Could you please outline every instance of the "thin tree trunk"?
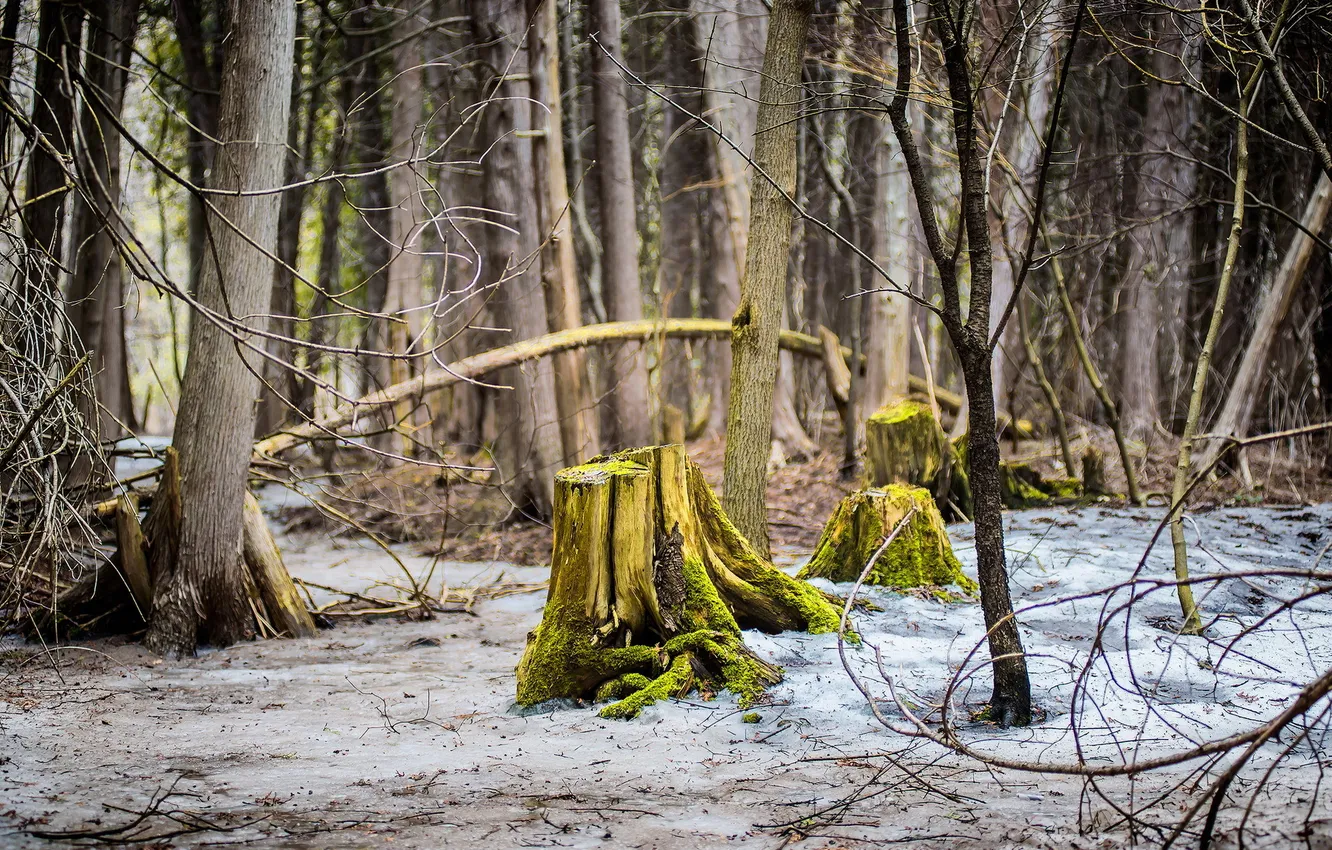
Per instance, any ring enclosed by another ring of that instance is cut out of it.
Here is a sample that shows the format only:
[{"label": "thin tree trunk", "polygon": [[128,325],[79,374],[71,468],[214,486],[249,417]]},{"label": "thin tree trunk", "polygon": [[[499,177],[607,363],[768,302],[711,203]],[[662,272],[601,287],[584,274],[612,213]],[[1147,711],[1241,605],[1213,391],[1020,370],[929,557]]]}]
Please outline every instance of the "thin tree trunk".
[{"label": "thin tree trunk", "polygon": [[1234,274],[1244,219],[1249,161],[1248,136],[1248,114],[1262,71],[1261,64],[1250,78],[1240,95],[1239,118],[1236,128],[1236,158],[1232,220],[1227,242],[1227,250],[1216,292],[1208,330],[1196,364],[1188,412],[1180,444],[1172,486],[1170,528],[1177,592],[1183,616],[1182,634],[1202,634],[1202,623],[1188,579],[1187,548],[1183,526],[1183,501],[1192,464],[1192,449],[1199,422],[1204,393],[1216,342],[1223,320],[1228,293]]},{"label": "thin tree trunk", "polygon": [[[664,109],[660,174],[662,250],[659,270],[660,314],[669,318],[688,318],[694,315],[692,297],[706,273],[702,261],[703,224],[700,200],[711,195],[695,185],[705,180],[710,141],[679,109],[669,106]],[[692,23],[680,20],[668,25],[663,52],[665,82],[670,99],[696,115],[700,112],[702,81]],[[661,408],[670,405],[681,411],[687,424],[693,420],[696,403],[690,345],[686,341],[665,340],[661,378]],[[704,375],[710,380],[712,376],[710,368]]]},{"label": "thin tree trunk", "polygon": [[[596,131],[601,212],[603,293],[609,321],[636,321],[643,317],[627,95],[619,67],[624,62],[621,34],[623,28],[619,0],[591,0],[591,29],[601,46],[592,45]],[[627,345],[606,353],[613,388],[611,399],[619,447],[644,447],[652,442],[653,418],[644,348]]]},{"label": "thin tree trunk", "polygon": [[[307,187],[301,185],[310,162],[320,110],[318,90],[312,92],[303,125],[297,121],[303,77],[301,70],[302,64],[299,57],[293,68],[292,91],[284,176],[284,183],[294,186],[283,193],[279,216],[278,249],[270,304],[271,330],[281,338],[267,341],[268,351],[276,360],[264,360],[264,379],[256,428],[256,436],[273,432],[290,418],[291,406],[296,403],[297,378],[294,370],[294,348],[291,342],[295,335],[297,266]],[[298,17],[298,33],[301,28]]]},{"label": "thin tree trunk", "polygon": [[[421,170],[425,165],[413,161],[421,155],[417,132],[424,103],[421,41],[412,37],[392,49],[393,75],[389,88],[391,99],[390,140],[389,158],[394,165],[388,176],[390,204],[389,260],[385,298],[385,348],[391,357],[386,368],[390,385],[399,383],[418,371],[408,357],[415,353],[423,327],[421,302],[424,265],[422,231],[425,218]],[[414,453],[412,402],[399,407],[394,416],[397,427],[403,430],[397,450],[406,457]],[[415,30],[418,25],[409,14],[410,3],[399,3],[392,35],[399,38]]]},{"label": "thin tree trunk", "polygon": [[[1067,323],[1083,373],[1100,403],[1115,440],[1125,478],[1130,503],[1141,506],[1146,503],[1139,487],[1136,470],[1128,448],[1124,430],[1121,423],[1118,406],[1109,393],[1088,348],[1079,318],[1070,299],[1060,257],[1051,254],[1051,267],[1063,315]],[[1051,250],[1051,242],[1043,230],[1047,252]]]},{"label": "thin tree trunk", "polygon": [[[726,138],[710,138],[710,179],[716,186],[704,211],[708,251],[706,274],[699,284],[707,316],[731,320],[741,302],[740,286],[749,226],[749,197],[744,177],[747,167],[746,155],[753,147],[756,105],[752,93],[760,84],[756,71],[762,61],[768,16],[761,0],[691,0],[698,46],[703,56],[703,111]],[[716,346],[707,359],[712,368],[711,401],[708,430],[718,434],[726,429],[733,352],[730,347]]]},{"label": "thin tree trunk", "polygon": [[751,187],[752,215],[740,304],[733,319],[733,358],[724,469],[724,498],[726,511],[740,531],[765,558],[770,553],[766,516],[767,461],[771,450],[773,400],[778,368],[778,345],[793,211],[789,199],[796,189],[796,108],[812,2],[808,0],[776,0],[771,15],[763,71],[754,158],[765,174],[754,173]]},{"label": "thin tree trunk", "polygon": [[1301,218],[1301,229],[1296,231],[1270,286],[1261,300],[1249,342],[1244,351],[1238,370],[1232,379],[1220,414],[1210,431],[1213,440],[1200,456],[1199,466],[1207,467],[1227,445],[1224,437],[1246,437],[1265,371],[1269,365],[1269,352],[1315,249],[1315,241],[1309,234],[1318,234],[1323,230],[1332,209],[1332,182],[1325,173],[1321,172]]},{"label": "thin tree trunk", "polygon": [[[65,78],[76,76],[83,21],[83,5],[73,0],[43,0],[40,5],[34,88],[33,127],[44,142],[34,145],[29,163],[22,217],[27,247],[37,263],[35,273],[22,276],[23,286],[37,291],[24,299],[31,303],[56,296],[65,243],[65,204],[70,186],[64,161],[73,150],[74,93],[65,85]],[[24,336],[25,347],[36,353],[52,343],[50,328],[28,328]]]},{"label": "thin tree trunk", "polygon": [[[219,319],[195,315],[173,444],[181,456],[179,549],[174,571],[156,588],[147,646],[157,653],[192,653],[200,637],[216,645],[231,645],[254,631],[241,556],[242,516],[255,419],[256,359],[240,348],[240,339],[254,345],[259,341],[246,331],[265,328],[281,198],[270,190],[281,185],[294,53],[296,8],[293,0],[235,0],[230,10],[230,30],[221,90],[217,187],[253,193],[213,195],[209,215],[210,243],[197,297],[204,309],[217,313]],[[217,323],[230,319],[238,325],[223,327]]]},{"label": "thin tree trunk", "polygon": [[[545,297],[548,324],[551,330],[566,330],[582,326],[581,305],[572,231],[567,179],[562,142],[563,131],[560,96],[558,36],[555,0],[528,0],[528,15],[532,26],[526,41],[531,79],[531,126],[538,131],[531,140],[534,181],[537,193],[540,233],[540,275]],[[572,351],[555,358],[556,392],[565,465],[575,465],[598,453],[600,445],[599,424],[593,400],[585,352]]]},{"label": "thin tree trunk", "polygon": [[69,315],[86,348],[94,352],[96,400],[99,410],[84,410],[88,422],[96,421],[102,440],[117,439],[134,426],[134,412],[130,393],[124,315],[124,269],[111,228],[116,228],[121,192],[120,135],[107,118],[120,120],[138,9],[137,0],[121,3],[89,2],[90,31],[80,132],[79,168],[86,192],[76,206],[74,271],[69,290]]},{"label": "thin tree trunk", "polygon": [[188,285],[190,293],[197,293],[206,250],[206,227],[204,197],[196,190],[204,188],[214,158],[218,116],[219,69],[222,63],[222,40],[207,28],[202,0],[176,0],[173,4],[177,36],[189,89],[186,98],[186,115],[188,119],[186,160],[189,182],[196,191],[191,192],[187,212],[189,271]]}]

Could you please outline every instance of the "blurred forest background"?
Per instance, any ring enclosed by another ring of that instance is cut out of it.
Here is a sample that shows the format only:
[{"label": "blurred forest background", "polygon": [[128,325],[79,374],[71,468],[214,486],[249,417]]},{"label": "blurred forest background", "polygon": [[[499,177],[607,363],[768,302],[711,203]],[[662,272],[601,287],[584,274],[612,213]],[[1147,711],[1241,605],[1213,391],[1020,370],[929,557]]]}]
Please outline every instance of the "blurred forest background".
[{"label": "blurred forest background", "polygon": [[[260,58],[230,56],[233,7],[216,0],[6,0],[0,37],[6,383],[5,477],[35,476],[5,503],[13,517],[69,509],[65,526],[114,491],[109,457],[146,451],[124,436],[179,435],[186,412],[204,444],[293,433],[313,443],[297,466],[272,460],[296,441],[262,443],[256,475],[300,478],[335,490],[339,509],[396,534],[432,534],[551,513],[553,471],[618,447],[724,436],[732,371],[729,328],[662,320],[731,320],[740,302],[751,224],[752,159],[770,7],[762,0],[312,0],[256,3],[295,28]],[[1011,455],[1041,461],[1052,475],[1079,477],[1085,450],[1103,451],[1114,489],[1136,499],[1166,489],[1180,434],[1244,435],[1301,428],[1332,417],[1332,267],[1327,222],[1332,195],[1326,68],[1332,12],[1325,4],[1243,1],[1178,7],[1152,0],[1015,0],[978,4],[813,2],[795,112],[794,220],[779,315],[788,334],[777,369],[768,471],[812,461],[819,481],[858,474],[865,417],[908,394],[929,402],[955,437],[966,431],[966,387],[928,230],[950,246],[961,304],[969,302],[972,267],[963,200],[980,197],[992,242],[993,404]],[[1308,430],[1263,445],[1260,458],[1228,457],[1242,490],[1278,485],[1297,499],[1314,492],[1329,453],[1325,434]],[[191,323],[215,326],[223,340],[199,345],[206,361],[239,350],[259,390],[254,427],[228,382],[204,378],[188,401]],[[277,179],[265,182],[218,152],[254,105],[285,137]],[[888,108],[905,67],[915,74],[902,106],[931,208],[924,212]],[[943,17],[970,52],[973,93],[961,107],[945,42],[924,36]],[[962,108],[975,127],[983,189],[968,194],[955,123]],[[563,331],[546,358],[506,354],[500,372],[468,359]],[[254,249],[242,299],[204,278]],[[453,496],[469,486],[496,494],[499,507],[472,512]],[[247,231],[245,204],[263,197],[275,208]],[[896,27],[909,27],[914,52],[901,62]],[[1189,407],[1200,363],[1204,381],[1193,423]],[[447,491],[422,507],[403,492]],[[600,336],[590,325],[643,321]],[[1208,461],[1224,445],[1216,439],[1195,449]],[[8,527],[31,550],[29,523]],[[395,386],[374,405],[353,402]]]}]

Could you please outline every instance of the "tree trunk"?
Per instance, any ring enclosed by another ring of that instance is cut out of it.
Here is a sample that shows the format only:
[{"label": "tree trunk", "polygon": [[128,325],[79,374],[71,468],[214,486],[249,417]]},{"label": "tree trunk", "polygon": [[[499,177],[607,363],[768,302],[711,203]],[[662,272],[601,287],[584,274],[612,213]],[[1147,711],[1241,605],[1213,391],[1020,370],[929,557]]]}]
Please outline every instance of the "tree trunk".
[{"label": "tree trunk", "polygon": [[765,174],[754,173],[751,189],[752,207],[751,229],[741,290],[741,302],[733,318],[731,387],[724,467],[724,500],[728,516],[762,556],[769,554],[766,513],[767,464],[772,442],[773,399],[778,367],[778,338],[781,328],[792,217],[791,198],[795,190],[796,164],[796,109],[811,7],[809,0],[778,0],[773,8],[764,63],[754,158]]},{"label": "tree trunk", "polygon": [[1213,440],[1199,458],[1199,466],[1206,468],[1226,446],[1224,436],[1243,437],[1247,435],[1252,414],[1269,360],[1269,352],[1315,249],[1315,241],[1309,234],[1321,233],[1332,209],[1332,180],[1321,172],[1301,218],[1301,229],[1296,231],[1270,286],[1260,302],[1249,342],[1245,349],[1238,369],[1231,381],[1221,412],[1210,431]]},{"label": "tree trunk", "polygon": [[256,343],[250,331],[262,329],[271,284],[280,196],[268,191],[281,184],[295,40],[295,4],[289,0],[247,0],[231,4],[227,56],[222,78],[218,162],[215,187],[254,193],[213,195],[209,219],[212,242],[197,296],[202,307],[218,317],[197,315],[191,325],[190,346],[173,443],[181,457],[179,557],[173,574],[155,590],[153,621],[145,643],[158,653],[192,653],[200,637],[216,645],[229,645],[251,634],[253,626],[241,560],[242,513],[252,442],[258,384],[255,359],[240,347],[241,341]]},{"label": "tree trunk", "polygon": [[[394,165],[388,176],[390,204],[389,261],[385,299],[385,348],[391,357],[386,369],[390,384],[397,384],[419,371],[408,357],[416,353],[424,322],[420,309],[424,268],[422,231],[426,217],[422,195],[425,188],[421,173],[425,165],[414,161],[421,153],[417,132],[422,113],[424,95],[420,38],[411,38],[392,48],[393,75],[389,88],[391,98],[390,159]],[[403,432],[395,450],[406,456],[414,454],[415,424],[412,420],[413,405],[407,403],[395,409],[394,420]],[[401,38],[419,26],[409,13],[410,3],[399,3],[393,31],[394,38]]]},{"label": "tree trunk", "polygon": [[517,702],[527,706],[555,698],[621,700],[601,711],[603,717],[634,717],[649,703],[686,693],[698,678],[709,682],[711,689],[729,688],[745,706],[781,677],[781,670],[756,658],[742,643],[741,627],[774,632],[795,628],[819,634],[838,630],[838,610],[816,589],[781,572],[759,557],[728,521],[697,466],[688,460],[679,445],[624,451],[614,457],[561,472],[558,477],[551,584],[541,624],[532,632],[517,672]]},{"label": "tree trunk", "polygon": [[[40,5],[34,84],[33,128],[46,143],[34,145],[29,163],[22,219],[28,249],[36,265],[33,273],[21,276],[21,284],[31,292],[22,299],[31,304],[57,296],[65,242],[65,204],[70,186],[64,162],[75,148],[72,131],[74,116],[74,94],[65,84],[66,77],[76,77],[83,20],[82,4],[73,0],[43,0]],[[51,328],[30,328],[20,331],[24,349],[36,355],[53,343]]]},{"label": "tree trunk", "polygon": [[[643,318],[627,94],[619,67],[624,61],[621,35],[622,25],[619,0],[592,0],[590,30],[597,35],[601,47],[592,46],[595,112],[601,215],[603,294],[609,321],[635,321]],[[628,345],[606,351],[612,386],[611,402],[620,446],[643,446],[653,442],[653,420],[645,352],[641,346]]]},{"label": "tree trunk", "polygon": [[[504,76],[494,79],[493,100],[486,106],[489,147],[482,163],[485,174],[487,207],[506,216],[486,235],[488,279],[500,285],[492,303],[499,321],[519,341],[537,338],[548,331],[545,303],[540,283],[538,213],[532,158],[530,92],[527,52],[523,45],[527,25],[523,5],[517,0],[490,0],[477,11],[476,26],[490,67]],[[538,361],[505,374],[504,381],[511,389],[501,390],[499,457],[504,484],[517,505],[531,506],[538,515],[549,516],[554,501],[553,478],[564,457],[558,414],[554,368],[549,362]]]},{"label": "tree trunk", "polygon": [[86,193],[76,205],[74,273],[70,283],[68,304],[71,321],[87,349],[93,351],[97,408],[84,411],[88,422],[97,422],[101,440],[115,440],[136,424],[130,392],[124,317],[124,267],[111,229],[121,229],[118,220],[121,190],[120,134],[111,124],[121,116],[138,8],[137,0],[122,3],[90,2],[89,41],[85,80],[87,84],[80,122],[81,147],[79,169]]},{"label": "tree trunk", "polygon": [[313,636],[317,631],[314,621],[284,565],[281,554],[264,517],[257,499],[247,491],[244,495],[242,549],[244,562],[251,574],[260,597],[269,624],[277,633],[296,638]]},{"label": "tree trunk", "polygon": [[[303,78],[302,59],[299,55],[293,69],[291,102],[283,183],[293,187],[283,192],[280,209],[277,259],[270,302],[271,330],[280,338],[267,340],[266,346],[273,360],[264,359],[264,379],[256,428],[256,436],[270,434],[291,418],[292,406],[297,404],[297,381],[292,340],[295,336],[297,304],[296,292],[302,219],[308,188],[302,184],[311,160],[316,129],[320,114],[319,91],[311,92],[303,125],[296,120],[299,111]],[[301,25],[298,17],[298,43],[306,40],[300,38]]]},{"label": "tree trunk", "polygon": [[1183,525],[1183,505],[1192,464],[1192,446],[1199,424],[1204,393],[1211,368],[1211,361],[1222,324],[1229,290],[1235,271],[1245,214],[1247,183],[1249,169],[1248,116],[1263,69],[1260,63],[1240,93],[1239,115],[1236,127],[1236,158],[1232,214],[1226,253],[1216,291],[1208,329],[1195,368],[1189,406],[1179,447],[1172,485],[1170,525],[1174,569],[1183,620],[1181,634],[1198,635],[1204,630],[1189,580],[1186,542]]},{"label": "tree trunk", "polygon": [[[696,186],[706,179],[710,137],[679,109],[667,105],[663,115],[663,141],[659,181],[661,196],[661,257],[659,271],[660,315],[670,318],[694,317],[693,295],[710,273],[703,264],[703,205],[712,194]],[[664,34],[663,71],[670,99],[696,115],[701,112],[702,73],[692,25],[670,25]],[[691,357],[694,352],[686,341],[665,341],[660,382],[662,407],[668,404],[678,408],[689,423],[696,412],[708,406],[697,394]],[[702,377],[711,382],[716,364],[704,369]]]},{"label": "tree trunk", "polygon": [[[581,308],[562,140],[562,113],[560,99],[558,37],[555,0],[527,0],[528,18],[532,27],[525,41],[529,56],[531,125],[537,132],[532,135],[532,161],[540,231],[540,277],[544,291],[548,327],[556,332],[582,326]],[[593,399],[585,352],[572,350],[555,358],[556,396],[565,464],[572,465],[598,453],[600,445],[599,425]]]},{"label": "tree trunk", "polygon": [[[1149,81],[1141,142],[1144,155],[1138,161],[1138,193],[1134,211],[1145,222],[1129,241],[1128,263],[1122,283],[1122,296],[1125,300],[1119,368],[1122,378],[1122,419],[1129,436],[1140,440],[1150,437],[1162,416],[1161,339],[1179,335],[1177,325],[1166,326],[1166,314],[1178,314],[1180,309],[1169,301],[1182,299],[1193,255],[1192,230],[1187,219],[1175,214],[1177,209],[1191,202],[1195,195],[1196,169],[1187,158],[1175,155],[1181,135],[1189,133],[1193,117],[1186,87]],[[1185,49],[1176,37],[1152,52],[1152,72],[1164,80],[1179,77],[1180,60],[1169,45]],[[1176,358],[1176,365],[1182,367],[1182,359]]]},{"label": "tree trunk", "polygon": [[[871,254],[878,265],[891,276],[892,283],[876,271],[872,272],[868,289],[880,290],[893,286],[910,287],[913,262],[910,219],[910,180],[903,163],[900,146],[888,124],[876,116],[865,116],[872,142],[872,200],[869,211],[871,230]],[[879,292],[863,296],[864,326],[864,350],[868,361],[863,394],[863,409],[871,413],[904,398],[908,394],[912,319],[912,302],[904,295]],[[885,47],[884,64],[891,62],[891,51]]]},{"label": "tree trunk", "polygon": [[[186,96],[187,134],[188,142],[186,157],[189,182],[196,190],[204,188],[214,159],[217,134],[219,73],[223,60],[223,40],[217,36],[217,23],[210,27],[206,17],[202,0],[177,0],[173,3],[177,36],[189,89]],[[191,191],[187,214],[189,268],[188,289],[197,294],[206,251],[205,197],[197,191]]]}]

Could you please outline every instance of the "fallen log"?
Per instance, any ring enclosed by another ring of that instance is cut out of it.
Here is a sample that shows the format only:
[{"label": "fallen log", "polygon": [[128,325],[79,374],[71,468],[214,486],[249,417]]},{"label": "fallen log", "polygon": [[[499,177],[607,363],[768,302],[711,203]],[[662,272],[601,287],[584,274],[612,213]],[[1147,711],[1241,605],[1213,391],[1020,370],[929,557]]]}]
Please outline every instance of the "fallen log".
[{"label": "fallen log", "polygon": [[730,689],[746,706],[782,677],[781,669],[756,657],[741,640],[741,627],[773,632],[796,628],[815,633],[836,631],[840,612],[816,589],[787,575],[759,557],[728,521],[697,466],[688,460],[681,445],[629,450],[557,474],[551,583],[541,622],[531,634],[517,672],[517,703],[531,705],[554,699],[618,699],[600,712],[603,717],[631,718],[651,703],[698,689],[708,692]]},{"label": "fallen log", "polygon": [[254,495],[246,492],[243,511],[243,558],[251,574],[268,621],[280,634],[295,638],[312,636],[317,633],[317,628],[304,600],[283,563],[281,554]]},{"label": "fallen log", "polygon": [[[465,381],[473,380],[500,369],[572,349],[613,342],[647,341],[655,337],[724,339],[731,335],[731,323],[725,320],[705,319],[670,319],[663,321],[610,322],[561,331],[477,354],[446,366],[428,369],[418,376],[338,407],[330,414],[271,436],[255,444],[255,454],[260,459],[273,457],[303,442],[329,436],[368,412]],[[795,354],[820,359],[824,357],[823,343],[816,337],[783,329],[779,338],[780,347]],[[962,405],[960,396],[935,389],[940,405],[955,411]],[[913,391],[926,391],[926,381],[912,375],[909,382]],[[842,346],[840,350],[844,361],[851,358],[851,350]]]}]

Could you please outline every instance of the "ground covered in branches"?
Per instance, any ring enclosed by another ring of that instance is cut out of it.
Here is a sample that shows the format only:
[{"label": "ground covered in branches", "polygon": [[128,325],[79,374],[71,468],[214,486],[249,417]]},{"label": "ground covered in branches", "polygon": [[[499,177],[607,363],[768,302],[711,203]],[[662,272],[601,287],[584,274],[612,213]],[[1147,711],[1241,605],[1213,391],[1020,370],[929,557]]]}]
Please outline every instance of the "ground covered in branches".
[{"label": "ground covered in branches", "polygon": [[[545,594],[466,594],[466,587],[524,587],[544,580],[544,568],[434,562],[430,588],[474,603],[431,620],[340,618],[316,639],[245,644],[183,663],[162,663],[132,644],[86,643],[49,653],[13,641],[4,644],[0,691],[0,845],[17,847],[138,842],[160,847],[246,842],[256,846],[351,847],[392,840],[397,847],[566,846],[776,847],[795,837],[820,848],[909,839],[919,846],[1109,847],[1129,839],[1114,805],[1142,804],[1188,777],[1184,770],[1102,784],[1098,795],[1076,779],[981,769],[936,747],[892,735],[876,724],[838,661],[835,636],[746,634],[747,643],[788,671],[752,717],[725,695],[712,703],[693,698],[651,707],[636,722],[604,722],[591,707],[549,706],[524,716],[513,712],[514,668]],[[1302,586],[1294,579],[1247,579],[1201,595],[1212,624],[1207,638],[1180,640],[1168,629],[1175,610],[1170,593],[1151,594],[1106,633],[1104,663],[1082,679],[1080,743],[1091,759],[1109,760],[1124,747],[1157,754],[1249,727],[1288,702],[1295,688],[1332,664],[1332,603],[1325,595],[1293,616],[1277,617],[1227,653],[1233,637]],[[1130,576],[1160,513],[1095,507],[1021,512],[1008,516],[1014,589],[1019,605],[1039,605],[1123,582]],[[1102,613],[1100,600],[1086,598],[1029,611],[1022,620],[1044,722],[1028,731],[1004,733],[967,717],[985,695],[984,671],[954,697],[964,738],[978,747],[1034,760],[1067,761],[1075,750],[1068,707]],[[857,615],[867,646],[848,655],[890,719],[901,720],[874,668],[875,645],[909,705],[928,711],[982,632],[976,606],[874,591],[878,611]],[[1332,538],[1332,505],[1291,508],[1229,508],[1198,515],[1189,527],[1201,572],[1308,567]],[[1316,785],[1332,744],[1324,732],[1299,745],[1258,799],[1248,838],[1258,846],[1332,842],[1327,796]],[[363,540],[299,534],[284,539],[292,573],[314,584],[392,594],[405,585],[402,566]],[[1187,787],[1142,820],[1168,824],[1190,798]],[[393,551],[420,580],[433,564],[401,544]],[[974,565],[967,526],[954,526],[955,544],[968,572]],[[1235,788],[1242,804],[1268,764],[1261,758]],[[1169,553],[1160,545],[1147,563],[1149,575],[1166,575]],[[1231,808],[1220,822],[1232,847],[1239,810]],[[333,593],[312,588],[317,604],[335,600]]]}]

